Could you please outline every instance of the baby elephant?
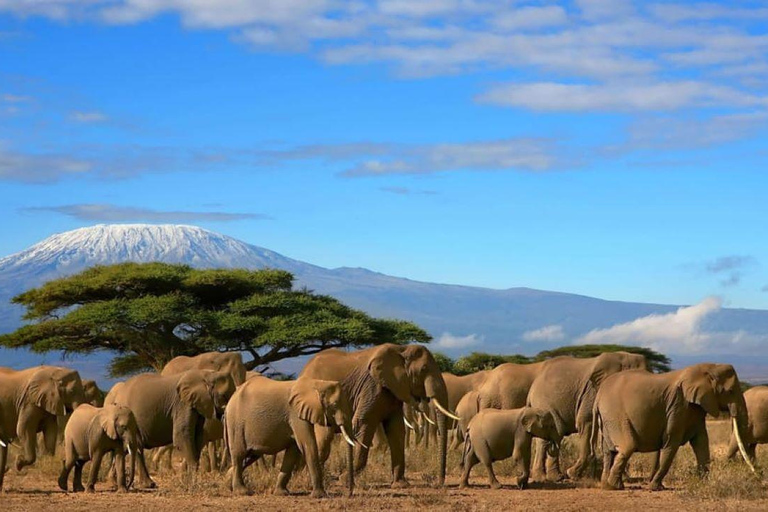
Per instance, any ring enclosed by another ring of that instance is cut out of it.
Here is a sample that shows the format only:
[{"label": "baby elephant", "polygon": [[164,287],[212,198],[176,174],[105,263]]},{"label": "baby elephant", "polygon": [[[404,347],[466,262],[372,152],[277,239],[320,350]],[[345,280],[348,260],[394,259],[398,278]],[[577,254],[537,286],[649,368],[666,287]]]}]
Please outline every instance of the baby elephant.
[{"label": "baby elephant", "polygon": [[471,469],[479,462],[485,465],[489,476],[490,487],[496,489],[502,487],[493,472],[492,462],[512,457],[517,464],[522,466],[522,473],[516,484],[521,490],[527,487],[530,471],[532,438],[536,437],[552,442],[555,448],[559,446],[561,437],[557,430],[554,418],[550,412],[538,408],[525,407],[518,409],[509,410],[483,409],[471,419],[465,435],[465,449],[463,453],[464,471],[460,487],[467,487]]},{"label": "baby elephant", "polygon": [[[102,458],[105,453],[112,452],[117,473],[117,492],[127,492],[125,473],[125,453],[134,454],[139,445],[139,434],[135,417],[129,408],[117,405],[109,405],[99,408],[83,403],[73,413],[65,428],[64,435],[65,459],[58,483],[60,488],[66,491],[69,474],[74,466],[75,470],[72,490],[76,492],[82,491],[93,492],[96,479],[98,475]],[[86,489],[82,484],[82,468],[88,460],[93,460]],[[132,461],[131,476],[134,474],[134,457],[130,457]]]}]

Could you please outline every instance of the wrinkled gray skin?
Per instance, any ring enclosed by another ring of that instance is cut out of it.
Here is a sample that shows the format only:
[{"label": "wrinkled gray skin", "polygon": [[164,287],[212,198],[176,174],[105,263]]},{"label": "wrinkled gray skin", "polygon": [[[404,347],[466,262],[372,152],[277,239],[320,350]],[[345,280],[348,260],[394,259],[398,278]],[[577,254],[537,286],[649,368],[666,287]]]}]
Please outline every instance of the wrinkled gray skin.
[{"label": "wrinkled gray skin", "polygon": [[747,409],[736,373],[731,365],[715,364],[697,364],[684,369],[662,374],[654,374],[644,371],[621,372],[604,379],[595,399],[592,440],[596,442],[598,428],[603,436],[603,466],[602,485],[604,489],[623,489],[622,476],[631,455],[636,452],[660,452],[660,464],[651,477],[650,490],[663,490],[662,483],[680,446],[690,443],[696,458],[700,474],[707,474],[710,460],[709,443],[705,420],[707,414],[715,416],[726,410],[737,422],[742,433],[747,430]]},{"label": "wrinkled gray skin", "polygon": [[104,403],[105,393],[100,389],[95,381],[88,379],[84,379],[82,382],[85,398],[85,402],[95,407],[102,407]]},{"label": "wrinkled gray skin", "polygon": [[[274,493],[281,495],[288,494],[287,485],[294,469],[303,455],[306,461],[313,489],[312,496],[318,498],[327,496],[324,487],[322,465],[320,460],[314,432],[314,425],[342,427],[351,435],[352,429],[352,408],[348,398],[338,382],[320,380],[302,377],[295,381],[274,381],[265,377],[254,377],[238,388],[227,407],[224,420],[226,431],[226,442],[232,462],[232,489],[235,494],[248,494],[247,489],[243,480],[243,471],[264,455],[285,451]],[[353,487],[353,458],[352,447],[345,443],[347,448],[348,482],[350,495]]]},{"label": "wrinkled gray skin", "polygon": [[[347,352],[335,349],[325,350],[312,357],[299,376],[325,380],[338,381],[351,400],[354,412],[353,423],[356,438],[366,446],[370,447],[378,426],[383,423],[390,451],[392,474],[392,488],[408,486],[405,476],[405,430],[403,404],[427,400],[437,400],[446,408],[447,393],[441,373],[431,353],[421,345],[398,346],[390,343],[354,352]],[[444,482],[447,439],[446,432],[446,417],[440,412],[437,421],[440,437],[438,448],[440,465],[439,482],[441,486]],[[323,462],[329,457],[334,428],[316,426],[315,430],[321,458]],[[367,463],[369,449],[358,445],[355,455],[355,469],[360,472]]]},{"label": "wrinkled gray skin", "polygon": [[[578,457],[567,473],[570,478],[578,478],[583,476],[589,466],[594,466],[594,458],[590,444],[590,435],[594,400],[598,389],[606,377],[623,371],[648,368],[644,356],[625,352],[610,352],[591,358],[576,358],[568,356],[557,357],[543,362],[539,374],[531,386],[528,394],[527,405],[550,411],[553,415],[559,432],[562,437],[578,433],[577,451]],[[533,477],[540,481],[547,477],[555,481],[562,479],[559,464],[559,455],[555,449],[545,441],[537,439],[535,443],[537,448],[534,462]]]},{"label": "wrinkled gray skin", "polygon": [[137,451],[140,475],[140,486],[155,487],[155,483],[150,478],[143,452],[145,448],[155,448],[171,444],[179,450],[184,458],[190,471],[196,472],[204,438],[204,423],[206,419],[221,416],[229,399],[235,391],[235,385],[229,373],[206,370],[189,370],[181,374],[165,376],[156,374],[144,374],[115,385],[105,399],[105,403],[123,405],[132,410],[139,427],[142,448]]},{"label": "wrinkled gray skin", "polygon": [[[747,453],[754,465],[756,458],[756,448],[758,444],[764,444],[768,443],[768,386],[754,386],[743,393],[748,415],[748,423],[746,427],[742,432],[742,439]],[[737,454],[738,450],[737,439],[732,431],[727,452],[727,456],[730,460]]]},{"label": "wrinkled gray skin", "polygon": [[43,432],[46,451],[50,454],[54,454],[58,433],[57,417],[65,415],[85,401],[81,378],[77,372],[66,368],[51,366],[39,366],[19,371],[0,366],[0,438],[6,446],[0,445],[0,490],[2,488],[7,460],[8,444],[17,438],[23,450],[16,458],[15,465],[17,471],[36,462],[37,432]]},{"label": "wrinkled gray skin", "polygon": [[521,490],[527,487],[530,471],[532,437],[544,439],[558,445],[561,439],[553,418],[550,412],[535,408],[525,407],[518,409],[506,410],[486,409],[481,411],[471,420],[467,429],[463,459],[464,471],[460,485],[461,489],[468,486],[471,469],[479,462],[486,467],[491,488],[497,489],[502,486],[494,474],[492,462],[512,457],[517,464],[521,472],[516,484]]},{"label": "wrinkled gray skin", "polygon": [[[131,410],[124,406],[110,405],[101,408],[82,403],[73,413],[65,429],[64,436],[65,459],[58,483],[60,488],[66,492],[70,472],[74,469],[73,492],[84,491],[93,492],[103,456],[109,452],[114,455],[117,474],[117,492],[127,492],[125,473],[125,454],[129,447],[134,453],[139,447],[139,434],[136,420]],[[82,472],[85,462],[92,460],[87,486],[84,488],[82,484]]]}]

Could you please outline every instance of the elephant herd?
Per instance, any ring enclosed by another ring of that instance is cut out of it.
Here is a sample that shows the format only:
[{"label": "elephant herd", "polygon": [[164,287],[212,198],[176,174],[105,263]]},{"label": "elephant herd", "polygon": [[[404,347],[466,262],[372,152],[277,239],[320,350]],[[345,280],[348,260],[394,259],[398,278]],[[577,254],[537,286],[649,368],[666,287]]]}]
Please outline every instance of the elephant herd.
[{"label": "elephant herd", "polygon": [[[274,493],[287,495],[290,478],[297,466],[306,464],[314,497],[325,497],[323,469],[338,435],[346,457],[345,485],[352,494],[355,475],[365,468],[373,444],[386,445],[390,455],[392,488],[406,487],[406,449],[411,429],[417,440],[436,440],[439,485],[445,484],[448,437],[453,433],[452,449],[461,449],[461,487],[469,485],[470,470],[480,462],[486,467],[491,488],[499,487],[492,462],[512,457],[520,470],[517,486],[525,489],[530,478],[544,480],[578,479],[597,469],[597,452],[602,448],[602,487],[620,490],[628,460],[634,452],[656,452],[649,486],[658,491],[680,445],[691,444],[700,473],[707,472],[710,459],[705,417],[727,411],[733,422],[729,458],[739,452],[754,471],[756,444],[768,442],[768,387],[756,387],[742,394],[738,376],[731,365],[701,364],[663,374],[650,373],[643,356],[624,352],[605,353],[593,358],[558,357],[530,365],[507,363],[463,377],[441,372],[431,352],[422,345],[382,345],[358,351],[323,350],[310,359],[295,381],[276,381],[245,369],[240,353],[211,353],[172,359],[160,373],[142,374],[115,384],[105,396],[92,381],[83,381],[74,370],[46,365],[19,371],[0,367],[0,490],[5,476],[10,443],[19,447],[14,466],[17,471],[35,462],[39,432],[47,452],[53,454],[63,429],[64,458],[58,484],[66,491],[74,469],[72,491],[93,491],[104,455],[110,455],[110,478],[118,491],[126,491],[135,483],[137,487],[155,488],[145,456],[146,449],[157,448],[156,457],[175,451],[182,455],[187,471],[196,472],[204,447],[219,441],[224,447],[223,469],[231,465],[227,476],[234,494],[249,494],[243,475],[244,470],[267,455],[283,454]],[[559,467],[561,441],[574,433],[577,458],[564,474]],[[85,487],[82,481],[83,466],[92,461]]]}]

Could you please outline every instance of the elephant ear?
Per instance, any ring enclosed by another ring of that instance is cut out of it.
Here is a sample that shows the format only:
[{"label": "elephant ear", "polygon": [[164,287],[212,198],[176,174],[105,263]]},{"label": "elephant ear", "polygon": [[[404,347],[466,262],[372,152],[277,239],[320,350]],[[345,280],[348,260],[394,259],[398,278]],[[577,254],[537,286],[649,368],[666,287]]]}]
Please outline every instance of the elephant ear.
[{"label": "elephant ear", "polygon": [[22,401],[40,408],[53,415],[60,416],[64,416],[66,412],[61,390],[59,384],[42,370],[37,372],[28,382],[24,390]]},{"label": "elephant ear", "polygon": [[383,347],[376,352],[369,362],[368,369],[369,373],[373,379],[383,387],[389,390],[399,400],[406,403],[410,403],[413,399],[410,387],[410,380],[405,367],[405,361],[398,351],[391,347]]},{"label": "elephant ear", "polygon": [[535,425],[538,418],[536,413],[530,408],[527,408],[522,411],[520,421],[523,427],[528,434],[533,434],[533,430]]},{"label": "elephant ear", "polygon": [[116,411],[114,407],[107,408],[103,408],[99,414],[100,428],[105,432],[108,437],[114,440],[118,440],[119,436],[116,427]]},{"label": "elephant ear", "polygon": [[716,392],[717,380],[713,375],[705,370],[693,368],[687,372],[681,381],[680,386],[684,397],[687,402],[698,405],[704,409],[709,414],[715,417],[719,416],[720,410]]},{"label": "elephant ear", "polygon": [[613,374],[622,371],[623,367],[619,354],[613,353],[604,353],[597,357],[592,369],[589,379],[596,388],[599,387],[604,379]]},{"label": "elephant ear", "polygon": [[328,421],[326,413],[326,396],[330,393],[333,382],[307,378],[303,378],[297,380],[291,389],[289,403],[300,418],[311,423],[324,426],[328,426]]},{"label": "elephant ear", "polygon": [[177,384],[177,391],[179,396],[183,402],[189,405],[205,418],[210,419],[214,417],[215,411],[214,404],[210,389],[202,375],[195,370],[186,372]]}]

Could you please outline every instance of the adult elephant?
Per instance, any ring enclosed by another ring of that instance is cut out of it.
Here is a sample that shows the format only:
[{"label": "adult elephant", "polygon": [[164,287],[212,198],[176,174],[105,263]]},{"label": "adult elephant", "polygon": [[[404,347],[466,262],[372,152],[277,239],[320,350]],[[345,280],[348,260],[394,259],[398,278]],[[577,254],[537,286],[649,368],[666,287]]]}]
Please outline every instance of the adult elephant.
[{"label": "adult elephant", "polygon": [[72,411],[85,400],[82,383],[79,375],[76,371],[61,367],[51,366],[40,366],[18,371],[4,367],[0,368],[0,488],[1,490],[7,461],[8,444],[17,437],[23,451],[16,457],[15,466],[18,471],[36,461],[37,433],[43,432],[46,451],[52,455],[55,450],[58,433],[57,417],[61,417]]},{"label": "adult elephant", "polygon": [[[577,447],[578,459],[567,471],[568,477],[575,478],[582,476],[593,457],[590,442],[590,434],[592,418],[592,409],[597,391],[606,377],[622,371],[637,369],[647,370],[647,362],[643,355],[619,351],[605,353],[593,358],[577,358],[569,356],[562,356],[541,362],[541,368],[528,393],[527,405],[549,411],[553,414],[561,438],[576,433],[580,435]],[[543,479],[549,472],[550,479],[559,480],[563,478],[560,471],[558,450],[546,441],[536,439],[537,448],[534,464],[534,474],[539,479]],[[547,467],[548,456],[551,461]]]},{"label": "adult elephant", "polygon": [[[710,461],[709,444],[706,421],[707,414],[717,416],[721,412],[728,412],[732,419],[737,444],[743,446],[740,433],[747,430],[747,408],[736,372],[731,365],[703,363],[664,374],[654,374],[643,371],[623,372],[606,378],[597,393],[593,413],[593,441],[597,438],[596,433],[599,428],[603,437],[603,465],[602,486],[607,489],[623,489],[622,476],[631,455],[636,452],[660,452],[660,464],[651,477],[650,490],[663,490],[663,481],[680,445],[691,443],[700,473],[707,473]],[[747,461],[747,453],[742,449],[742,454]]]},{"label": "adult elephant", "polygon": [[208,352],[194,356],[177,356],[166,364],[161,373],[163,375],[175,375],[191,369],[220,371],[224,371],[230,374],[236,386],[241,385],[246,379],[246,369],[242,360],[242,355],[238,352]]},{"label": "adult elephant", "polygon": [[504,363],[489,371],[483,383],[477,390],[480,409],[492,408],[497,409],[515,409],[523,407],[527,404],[528,394],[534,382],[541,372],[546,362],[528,364]]},{"label": "adult elephant", "polygon": [[[307,364],[299,376],[323,380],[338,381],[351,400],[354,412],[353,423],[356,437],[363,445],[357,447],[355,455],[355,469],[360,472],[366,465],[370,446],[379,424],[383,424],[390,452],[393,488],[408,486],[405,476],[405,427],[403,405],[426,400],[434,402],[440,413],[437,419],[439,433],[440,485],[444,485],[447,441],[446,416],[447,390],[438,366],[429,350],[420,345],[404,345],[385,344],[367,349],[349,353],[336,349],[328,349],[317,354]],[[322,461],[328,458],[335,428],[315,425],[315,431]]]},{"label": "adult elephant", "polygon": [[[764,444],[768,443],[768,386],[763,385],[750,388],[743,394],[747,411],[747,423],[746,428],[742,430],[741,435],[746,452],[753,465],[756,460],[756,448],[758,444]],[[738,441],[736,434],[736,430],[732,430],[727,453],[727,458],[732,459],[739,450]]]},{"label": "adult elephant", "polygon": [[141,485],[148,487],[156,486],[150,477],[143,452],[143,448],[156,448],[171,444],[181,451],[190,471],[196,471],[204,439],[204,423],[206,419],[222,416],[225,406],[235,390],[235,384],[227,371],[190,370],[175,375],[142,374],[115,385],[104,400],[106,404],[124,405],[133,411],[139,428],[142,448],[137,451]]}]

